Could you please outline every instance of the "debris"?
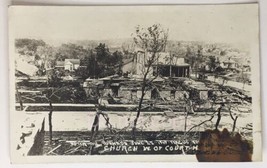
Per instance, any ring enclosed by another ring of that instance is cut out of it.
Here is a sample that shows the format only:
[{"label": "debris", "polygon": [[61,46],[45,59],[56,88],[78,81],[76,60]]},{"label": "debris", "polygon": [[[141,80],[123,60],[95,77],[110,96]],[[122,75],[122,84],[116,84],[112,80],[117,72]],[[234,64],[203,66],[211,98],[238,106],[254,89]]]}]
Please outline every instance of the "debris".
[{"label": "debris", "polygon": [[63,153],[66,154],[70,154],[75,152],[82,146],[79,146],[73,149],[68,150],[65,152]]},{"label": "debris", "polygon": [[54,148],[45,155],[48,155],[50,154],[59,148],[60,146],[61,148],[61,144],[59,145],[58,146]]},{"label": "debris", "polygon": [[164,114],[168,117],[176,117],[176,114],[172,111],[174,110],[169,109],[169,110],[164,111]]}]

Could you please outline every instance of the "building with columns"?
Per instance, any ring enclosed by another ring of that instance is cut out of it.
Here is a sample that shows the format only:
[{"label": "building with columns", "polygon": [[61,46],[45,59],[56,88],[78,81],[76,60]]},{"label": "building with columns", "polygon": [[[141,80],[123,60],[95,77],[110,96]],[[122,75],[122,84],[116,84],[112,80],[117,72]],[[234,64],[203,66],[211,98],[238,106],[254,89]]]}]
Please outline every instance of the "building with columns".
[{"label": "building with columns", "polygon": [[[149,76],[154,76],[158,75],[164,77],[189,77],[190,75],[190,65],[186,63],[185,64],[184,58],[180,58],[174,55],[172,55],[168,52],[159,52],[155,57],[155,58],[149,71]],[[133,66],[134,74],[142,76],[146,71],[148,67],[148,60],[152,57],[152,53],[140,51],[138,51],[136,56],[133,62]]]}]

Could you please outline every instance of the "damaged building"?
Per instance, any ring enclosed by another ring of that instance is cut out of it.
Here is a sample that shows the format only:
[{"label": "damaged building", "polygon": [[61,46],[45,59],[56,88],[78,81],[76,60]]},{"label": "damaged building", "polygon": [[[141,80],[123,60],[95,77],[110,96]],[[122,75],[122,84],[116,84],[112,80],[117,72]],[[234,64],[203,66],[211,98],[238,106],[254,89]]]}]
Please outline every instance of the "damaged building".
[{"label": "damaged building", "polygon": [[[97,79],[87,79],[84,84],[84,88],[88,97],[92,97],[96,96],[96,92],[98,92],[104,97],[111,97],[118,100],[122,103],[132,103],[137,102],[141,98],[142,92],[142,79],[138,78],[128,78],[114,75],[108,77]],[[160,101],[164,102],[184,100],[184,93],[188,93],[178,84],[179,82],[172,80],[166,77],[158,77],[153,80],[153,82],[147,86],[145,91],[144,100],[153,101]]]},{"label": "damaged building", "polygon": [[[160,52],[156,54],[156,55],[154,63],[153,62],[151,70],[149,73],[150,76],[154,76],[158,75],[164,77],[189,77],[190,75],[190,65],[186,63],[185,64],[184,58],[180,58],[175,55],[171,54],[168,52]],[[142,76],[144,73],[147,67],[147,63],[148,59],[152,57],[152,53],[148,52],[146,52],[138,51],[136,56],[134,60],[133,59],[133,64],[134,74]]]},{"label": "damaged building", "polygon": [[[189,78],[190,74],[190,65],[184,62],[184,58],[179,58],[174,55],[172,55],[168,52],[160,52],[156,54],[156,59],[152,65],[147,77],[153,79],[153,82],[147,86],[146,91],[144,96],[144,100],[153,101],[157,101],[168,102],[173,101],[184,100],[184,96],[186,92],[182,87],[178,85],[177,80],[182,79],[184,80]],[[142,84],[144,72],[146,71],[147,65],[147,61],[152,55],[148,52],[137,51],[135,56],[130,63],[127,63],[127,72],[130,75],[124,76],[114,75],[102,78],[96,79],[87,79],[84,84],[85,89],[88,97],[89,97],[95,92],[96,88],[93,87],[102,88],[98,91],[100,91],[102,96],[110,96],[118,99],[123,103],[133,103],[137,102],[141,98],[142,92]],[[176,81],[173,79],[177,79]]]}]

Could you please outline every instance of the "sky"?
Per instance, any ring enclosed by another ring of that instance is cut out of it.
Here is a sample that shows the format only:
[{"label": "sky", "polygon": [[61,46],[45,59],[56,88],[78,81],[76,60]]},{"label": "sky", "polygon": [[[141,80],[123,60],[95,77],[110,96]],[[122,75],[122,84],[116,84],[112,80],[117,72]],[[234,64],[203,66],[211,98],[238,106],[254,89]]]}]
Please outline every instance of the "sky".
[{"label": "sky", "polygon": [[9,8],[10,30],[10,36],[16,38],[35,38],[54,43],[65,42],[69,40],[103,40],[121,38],[130,38],[136,26],[147,27],[159,22],[164,28],[169,29],[169,39],[173,40],[194,41],[223,42],[244,45],[248,45],[258,39],[258,16],[257,5],[252,5],[211,5],[171,6],[102,6],[80,7],[41,7],[35,6],[26,7],[18,6]]}]

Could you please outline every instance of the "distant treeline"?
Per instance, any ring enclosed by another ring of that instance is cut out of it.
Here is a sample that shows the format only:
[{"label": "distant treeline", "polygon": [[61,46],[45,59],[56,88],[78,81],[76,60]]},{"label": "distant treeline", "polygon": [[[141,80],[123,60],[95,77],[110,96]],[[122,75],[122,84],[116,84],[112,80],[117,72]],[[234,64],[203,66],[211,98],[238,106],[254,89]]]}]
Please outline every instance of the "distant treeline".
[{"label": "distant treeline", "polygon": [[15,44],[16,50],[19,55],[23,57],[34,58],[32,59],[28,59],[30,63],[34,65],[39,68],[39,75],[46,75],[46,69],[55,67],[58,61],[63,61],[66,59],[80,59],[81,65],[87,68],[83,68],[83,72],[78,72],[83,78],[92,77],[102,77],[118,73],[121,73],[121,67],[123,60],[124,56],[129,54],[129,52],[123,52],[118,50],[111,52],[108,47],[108,46],[103,43],[101,43],[94,48],[91,46],[86,47],[72,43],[64,44],[58,47],[51,46],[42,40],[30,39],[16,39]]}]

